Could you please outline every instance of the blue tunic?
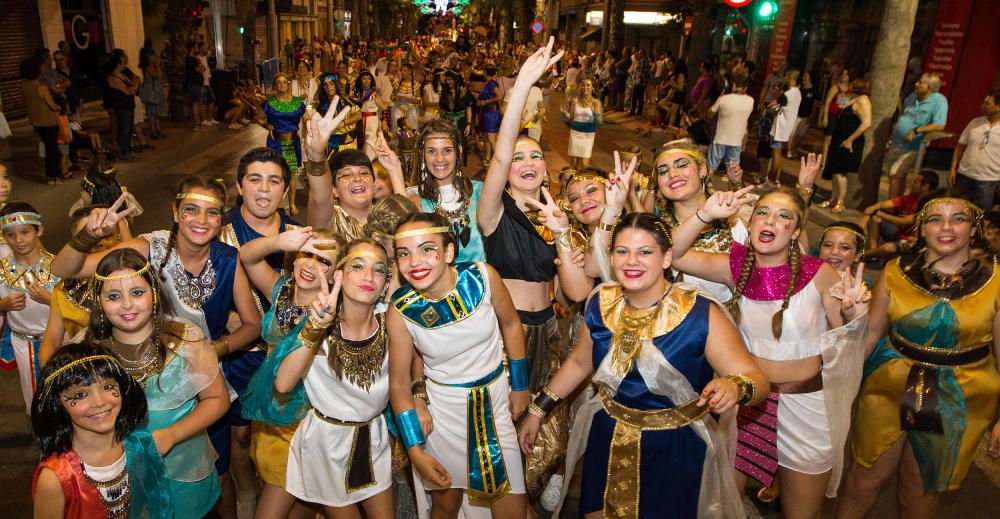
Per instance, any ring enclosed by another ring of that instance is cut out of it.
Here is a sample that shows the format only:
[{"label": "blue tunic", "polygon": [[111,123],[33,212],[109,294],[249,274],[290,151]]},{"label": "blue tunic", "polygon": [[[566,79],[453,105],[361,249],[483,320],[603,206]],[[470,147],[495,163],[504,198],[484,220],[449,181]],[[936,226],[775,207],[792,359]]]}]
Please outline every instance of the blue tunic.
[{"label": "blue tunic", "polygon": [[[639,518],[697,518],[701,482],[706,450],[706,445],[691,426],[677,429],[643,431],[641,437]],[[698,295],[695,303],[685,318],[671,331],[652,340],[653,344],[673,367],[685,376],[695,391],[700,392],[713,377],[713,370],[705,356],[705,343],[707,339],[710,301]],[[602,408],[593,419],[584,457],[580,512],[585,514],[603,510],[610,448],[616,421]],[[651,393],[634,365],[622,381],[614,398],[618,402],[632,409],[647,410],[670,408],[685,402],[674,403],[668,397]],[[584,315],[593,341],[593,364],[598,367],[609,352],[613,334],[605,325],[601,314],[598,291],[589,300]]]}]

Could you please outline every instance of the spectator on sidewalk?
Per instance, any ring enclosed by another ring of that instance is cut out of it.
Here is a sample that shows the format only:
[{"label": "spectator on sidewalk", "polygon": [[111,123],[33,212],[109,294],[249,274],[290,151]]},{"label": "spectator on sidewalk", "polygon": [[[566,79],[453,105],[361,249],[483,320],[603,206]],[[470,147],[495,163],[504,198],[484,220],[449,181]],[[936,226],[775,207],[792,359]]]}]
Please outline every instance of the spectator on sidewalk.
[{"label": "spectator on sidewalk", "polygon": [[[798,112],[798,118],[790,140],[786,154],[786,157],[790,159],[798,158],[801,141],[802,136],[807,132],[810,126],[809,121],[814,110],[816,93],[817,88],[812,82],[811,73],[805,71],[802,76],[802,83],[800,87],[802,98]],[[824,155],[823,160],[827,160]]]},{"label": "spectator on sidewalk", "polygon": [[930,169],[922,171],[914,177],[909,193],[871,205],[865,209],[863,217],[858,222],[866,231],[871,249],[865,256],[871,258],[886,258],[907,251],[914,238],[913,226],[918,208],[922,199],[938,188],[939,180],[937,173]]},{"label": "spectator on sidewalk", "polygon": [[286,39],[286,42],[284,47],[284,51],[286,70],[291,70],[293,66],[293,57],[295,48],[290,39]]},{"label": "spectator on sidewalk", "polygon": [[629,114],[633,116],[642,116],[645,97],[645,90],[648,74],[649,65],[644,49],[639,49],[636,55],[636,59],[635,64],[631,72],[632,85],[632,93]]},{"label": "spectator on sidewalk", "polygon": [[701,115],[704,115],[704,108],[710,107],[714,82],[713,79],[713,65],[707,61],[701,64],[700,69],[700,74],[690,92],[689,101],[689,105],[691,109],[698,110]]},{"label": "spectator on sidewalk", "polygon": [[132,151],[131,138],[134,123],[135,95],[138,89],[138,85],[135,79],[130,77],[125,73],[126,65],[124,58],[113,53],[109,66],[111,71],[107,79],[109,105],[116,116],[112,123],[117,128],[119,151],[123,160],[130,161],[134,158]]},{"label": "spectator on sidewalk", "polygon": [[783,161],[783,151],[793,131],[798,115],[798,111],[802,97],[798,87],[799,73],[798,69],[789,69],[785,75],[787,88],[781,96],[773,102],[779,107],[772,126],[770,147],[772,151],[772,157],[768,164],[766,175],[770,181],[773,172],[774,182],[780,186]]},{"label": "spectator on sidewalk", "polygon": [[882,168],[889,173],[889,197],[894,198],[902,194],[906,179],[916,160],[916,152],[920,147],[924,133],[943,131],[947,121],[948,101],[944,95],[940,94],[941,80],[937,74],[929,73],[921,76],[913,92],[902,103],[902,113],[894,127],[890,145],[884,157]]},{"label": "spectator on sidewalk", "polygon": [[156,53],[150,48],[150,52],[141,53],[139,66],[142,72],[143,78],[138,93],[141,100],[145,106],[146,117],[149,124],[149,138],[154,139],[159,139],[165,136],[161,131],[159,117],[160,105],[163,101],[163,79],[160,67],[160,60],[156,57]]},{"label": "spectator on sidewalk", "polygon": [[851,82],[850,102],[842,108],[836,119],[835,126],[831,141],[830,157],[825,159],[823,178],[832,181],[832,199],[818,205],[826,208],[832,204],[831,211],[836,214],[843,212],[848,181],[847,174],[859,172],[865,145],[865,133],[871,124],[870,81],[859,78]]},{"label": "spectator on sidewalk", "polygon": [[81,103],[80,84],[79,78],[75,69],[64,52],[60,51],[53,52],[53,59],[55,66],[54,71],[62,78],[62,82],[65,86],[64,92],[68,105],[68,111],[70,115],[78,116]]},{"label": "spectator on sidewalk", "polygon": [[822,154],[824,161],[828,156],[829,149],[837,117],[842,108],[850,101],[850,72],[845,68],[840,71],[835,82],[829,88],[825,97],[820,118],[820,125],[824,130],[824,136]]},{"label": "spectator on sidewalk", "polygon": [[745,76],[738,76],[733,79],[733,92],[720,97],[710,109],[711,113],[716,114],[717,120],[716,133],[708,154],[708,169],[710,173],[715,172],[724,160],[727,167],[734,162],[739,165],[741,152],[748,125],[749,118],[753,111],[754,99],[745,93],[749,79]]},{"label": "spectator on sidewalk", "polygon": [[1000,181],[1000,124],[1000,107],[997,102],[1000,98],[1000,91],[992,91],[984,100],[981,106],[982,116],[973,119],[962,132],[955,150],[948,175],[948,183],[965,191],[984,211],[991,211],[995,202],[994,195]]},{"label": "spectator on sidewalk", "polygon": [[58,139],[60,131],[59,120],[60,108],[53,98],[49,88],[39,81],[41,62],[32,58],[20,62],[20,72],[22,77],[21,88],[21,93],[25,103],[29,122],[38,134],[44,149],[44,165],[45,175],[50,185],[60,183],[64,177],[60,167],[61,156],[58,146]]}]

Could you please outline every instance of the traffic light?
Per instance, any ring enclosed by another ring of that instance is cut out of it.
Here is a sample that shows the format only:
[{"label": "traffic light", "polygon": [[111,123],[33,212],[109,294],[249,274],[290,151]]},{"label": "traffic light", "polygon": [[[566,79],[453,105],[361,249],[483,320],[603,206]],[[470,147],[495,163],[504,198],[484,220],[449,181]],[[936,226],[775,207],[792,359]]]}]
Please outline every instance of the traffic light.
[{"label": "traffic light", "polygon": [[242,35],[245,33],[245,29],[244,26],[239,26],[238,28],[238,32],[241,36]]},{"label": "traffic light", "polygon": [[778,7],[777,3],[772,0],[765,0],[759,5],[758,15],[763,18],[768,18],[773,16],[777,13]]}]

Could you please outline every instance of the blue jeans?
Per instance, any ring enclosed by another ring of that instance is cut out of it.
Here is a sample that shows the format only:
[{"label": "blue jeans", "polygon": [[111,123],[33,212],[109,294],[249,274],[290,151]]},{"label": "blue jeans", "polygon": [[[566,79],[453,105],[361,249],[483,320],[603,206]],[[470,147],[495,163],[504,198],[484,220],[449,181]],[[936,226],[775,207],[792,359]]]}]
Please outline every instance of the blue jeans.
[{"label": "blue jeans", "polygon": [[960,173],[956,173],[956,187],[964,192],[985,211],[990,211],[994,203],[994,197],[996,189],[1000,181],[986,181],[973,179]]},{"label": "blue jeans", "polygon": [[708,162],[708,167],[709,173],[715,172],[724,158],[724,163],[727,167],[729,162],[733,161],[739,164],[741,156],[741,147],[714,143],[709,147]]}]

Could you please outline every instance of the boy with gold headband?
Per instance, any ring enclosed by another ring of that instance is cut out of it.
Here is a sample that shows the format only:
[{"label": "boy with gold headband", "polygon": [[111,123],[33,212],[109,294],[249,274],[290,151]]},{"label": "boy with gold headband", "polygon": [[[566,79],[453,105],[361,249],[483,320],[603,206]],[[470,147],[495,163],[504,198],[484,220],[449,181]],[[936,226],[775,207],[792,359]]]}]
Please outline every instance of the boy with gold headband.
[{"label": "boy with gold headband", "polygon": [[0,230],[12,253],[0,259],[2,274],[0,281],[0,311],[6,312],[11,333],[11,341],[19,371],[22,393],[28,414],[40,370],[38,351],[48,318],[52,287],[60,280],[51,271],[52,254],[45,250],[39,238],[44,232],[40,215],[35,208],[25,202],[12,202],[0,210]]}]

